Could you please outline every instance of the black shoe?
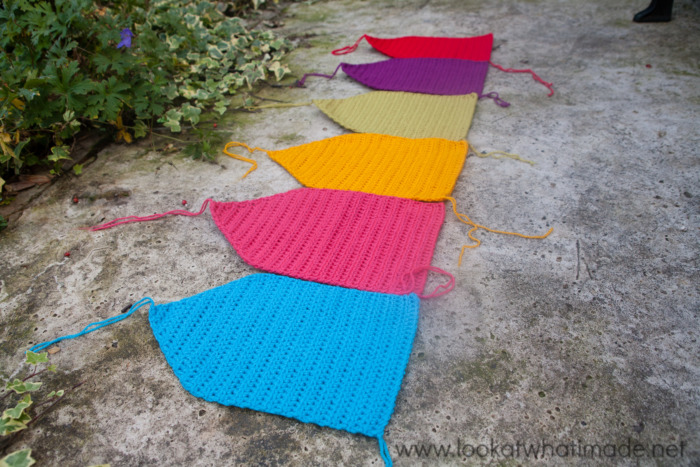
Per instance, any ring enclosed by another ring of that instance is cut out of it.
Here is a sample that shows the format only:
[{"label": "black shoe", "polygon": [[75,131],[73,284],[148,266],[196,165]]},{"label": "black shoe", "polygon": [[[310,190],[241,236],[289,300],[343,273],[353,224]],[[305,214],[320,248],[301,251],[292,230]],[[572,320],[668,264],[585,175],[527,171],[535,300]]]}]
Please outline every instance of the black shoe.
[{"label": "black shoe", "polygon": [[671,17],[673,2],[673,0],[652,0],[650,5],[645,9],[636,14],[633,19],[634,22],[666,22],[671,21]]}]

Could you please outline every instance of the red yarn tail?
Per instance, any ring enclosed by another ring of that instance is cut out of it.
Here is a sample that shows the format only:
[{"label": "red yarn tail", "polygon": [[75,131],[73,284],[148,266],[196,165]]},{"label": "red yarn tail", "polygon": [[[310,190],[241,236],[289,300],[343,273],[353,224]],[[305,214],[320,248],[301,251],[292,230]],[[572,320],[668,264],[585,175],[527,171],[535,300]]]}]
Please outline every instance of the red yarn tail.
[{"label": "red yarn tail", "polygon": [[212,200],[208,198],[203,203],[199,212],[194,213],[194,212],[182,210],[174,210],[159,214],[155,214],[148,216],[138,217],[140,216],[130,216],[118,218],[103,224],[90,227],[83,228],[83,230],[97,231],[111,228],[123,224],[135,222],[142,222],[155,220],[170,215],[195,216],[199,216],[205,211],[208,204]]},{"label": "red yarn tail", "polygon": [[496,64],[489,60],[490,65],[502,71],[510,73],[530,73],[535,81],[539,82],[549,89],[548,97],[551,97],[554,93],[553,87],[553,83],[547,82],[538,76],[533,70],[529,69],[517,69],[509,68],[507,69],[497,64]]},{"label": "red yarn tail", "polygon": [[[434,266],[425,266],[417,268],[408,274],[410,280],[407,289],[408,293],[412,292],[415,286],[415,274],[425,271],[429,271],[448,276],[450,280],[445,284],[438,285],[429,295],[424,295],[419,293],[417,294],[419,298],[424,299],[439,297],[448,293],[454,289],[455,281],[454,276],[443,270]],[[405,280],[405,275],[403,279]]]},{"label": "red yarn tail", "polygon": [[354,44],[350,46],[346,46],[339,49],[333,50],[331,53],[334,55],[341,55],[348,54],[354,52],[357,48],[362,39],[366,38],[366,35],[362,35]]}]

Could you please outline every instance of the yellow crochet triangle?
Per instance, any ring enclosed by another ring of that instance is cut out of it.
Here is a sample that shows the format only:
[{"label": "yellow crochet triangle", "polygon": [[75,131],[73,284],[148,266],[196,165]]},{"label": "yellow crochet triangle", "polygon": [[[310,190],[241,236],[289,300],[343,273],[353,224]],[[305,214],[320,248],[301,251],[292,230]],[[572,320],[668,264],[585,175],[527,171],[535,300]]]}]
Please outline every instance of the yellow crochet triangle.
[{"label": "yellow crochet triangle", "polygon": [[441,201],[450,195],[464,164],[468,149],[466,141],[452,141],[440,138],[412,139],[381,134],[360,133],[343,135],[281,150],[268,151],[235,142],[227,144],[224,152],[232,157],[252,163],[256,166],[254,161],[227,151],[230,147],[243,146],[252,152],[257,149],[265,152],[305,186],[315,188],[326,188],[400,197],[423,201]]},{"label": "yellow crochet triangle", "polygon": [[465,138],[470,127],[478,98],[476,93],[453,96],[430,95],[417,93],[384,91],[375,91],[344,99],[327,99],[313,100],[314,104],[328,116],[343,127],[359,133],[378,133],[411,138],[443,138],[451,140],[460,140]]}]

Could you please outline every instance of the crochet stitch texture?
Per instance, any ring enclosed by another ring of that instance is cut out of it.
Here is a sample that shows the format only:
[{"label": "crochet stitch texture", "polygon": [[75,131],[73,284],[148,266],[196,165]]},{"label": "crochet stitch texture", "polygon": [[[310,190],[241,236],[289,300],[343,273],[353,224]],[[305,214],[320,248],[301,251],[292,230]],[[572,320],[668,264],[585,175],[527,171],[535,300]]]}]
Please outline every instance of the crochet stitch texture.
[{"label": "crochet stitch texture", "polygon": [[454,278],[449,274],[430,265],[435,245],[445,214],[443,203],[427,203],[401,198],[350,191],[308,188],[301,188],[284,193],[243,202],[216,202],[209,199],[204,202],[199,212],[180,210],[140,217],[134,216],[122,217],[89,229],[94,231],[112,228],[122,224],[156,220],[169,215],[197,216],[203,213],[209,203],[212,216],[217,226],[245,262],[259,269],[301,279],[369,291],[400,294],[415,292],[421,297],[429,270],[449,276],[449,282],[436,288],[427,298],[449,292],[454,287]]},{"label": "crochet stitch texture", "polygon": [[176,302],[157,306],[148,313],[153,332],[168,362],[184,388],[195,396],[209,401],[276,414],[307,422],[381,439],[392,412],[408,360],[417,326],[419,301],[415,294],[405,295],[380,294],[324,285],[271,274],[255,274]]},{"label": "crochet stitch texture", "polygon": [[[489,66],[488,62],[443,58],[396,58],[373,63],[359,64],[340,63],[339,67],[350,77],[356,81],[376,90],[413,92],[440,95],[457,95],[473,93],[482,94]],[[310,74],[311,77],[319,74]]]},{"label": "crochet stitch texture", "polygon": [[451,58],[484,61],[490,60],[493,43],[493,33],[480,36],[456,38],[423,36],[408,36],[383,39],[367,35],[363,35],[356,44],[333,52],[338,55],[354,51],[361,39],[365,38],[371,46],[383,54],[396,58],[416,58],[420,57],[441,58]]},{"label": "crochet stitch texture", "polygon": [[438,234],[445,216],[445,206],[441,203],[426,203],[395,197],[381,196],[358,192],[307,188],[301,188],[284,193],[243,202],[213,203],[211,207],[212,216],[217,226],[246,263],[263,270],[296,278],[368,291],[401,294],[423,291]]},{"label": "crochet stitch texture", "polygon": [[[281,150],[264,151],[306,187],[357,191],[424,201],[441,201],[450,195],[463,167],[468,150],[466,141],[453,141],[440,138],[413,139],[373,133],[358,133],[337,136]],[[243,143],[229,143],[225,151],[229,156],[247,161],[251,160],[228,152],[229,147],[238,145],[246,147],[250,152],[254,150]]]},{"label": "crochet stitch texture", "polygon": [[377,438],[381,456],[387,466],[391,465],[389,450],[383,439],[384,430],[390,419],[408,361],[417,327],[419,300],[415,294],[398,295],[367,292],[320,284],[269,274],[254,274],[176,302],[158,306],[148,297],[133,304],[128,312],[89,325],[80,332],[35,345],[31,350],[38,352],[58,342],[78,337],[123,320],[150,303],[149,320],[154,335],[168,363],[184,388],[194,396],[225,405],[256,410]]},{"label": "crochet stitch texture", "polygon": [[331,99],[313,100],[314,104],[334,121],[346,128],[359,133],[378,133],[411,138],[441,138],[453,140],[460,140],[465,138],[470,127],[478,98],[475,93],[456,96],[442,96],[403,92],[374,91],[344,99]]}]

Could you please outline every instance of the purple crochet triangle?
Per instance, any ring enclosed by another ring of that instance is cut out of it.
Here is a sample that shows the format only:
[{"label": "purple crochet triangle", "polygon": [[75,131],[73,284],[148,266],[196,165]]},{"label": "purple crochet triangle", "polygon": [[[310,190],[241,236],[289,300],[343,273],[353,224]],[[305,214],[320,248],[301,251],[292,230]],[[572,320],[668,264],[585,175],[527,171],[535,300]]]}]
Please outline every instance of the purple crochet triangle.
[{"label": "purple crochet triangle", "polygon": [[457,59],[427,58],[396,58],[378,62],[356,65],[342,62],[331,76],[319,73],[309,73],[296,83],[301,87],[309,76],[325,77],[329,79],[333,78],[340,68],[353,79],[369,87],[379,90],[412,92],[439,95],[460,95],[472,93],[482,94],[484,83],[489,66],[488,62]]},{"label": "purple crochet triangle", "polygon": [[488,62],[484,62],[456,59],[424,58],[397,58],[374,63],[353,65],[354,64],[341,63],[342,70],[353,79],[374,89],[392,91],[402,91],[441,95],[459,95],[473,93],[481,95],[489,65]]}]

